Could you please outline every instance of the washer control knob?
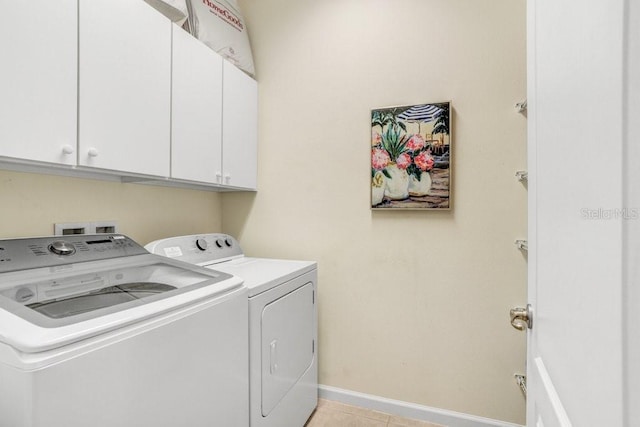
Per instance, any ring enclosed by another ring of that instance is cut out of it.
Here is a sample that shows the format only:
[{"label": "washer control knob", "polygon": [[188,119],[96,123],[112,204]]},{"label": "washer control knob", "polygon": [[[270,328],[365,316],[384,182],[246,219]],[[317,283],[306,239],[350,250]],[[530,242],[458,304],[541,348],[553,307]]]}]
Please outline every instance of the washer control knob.
[{"label": "washer control knob", "polygon": [[222,239],[217,239],[216,242],[216,244],[218,248],[222,248],[224,243]]},{"label": "washer control knob", "polygon": [[196,245],[199,250],[204,251],[208,248],[208,245],[205,239],[204,239],[201,238],[196,240]]},{"label": "washer control knob", "polygon": [[48,247],[49,251],[57,255],[66,256],[74,254],[76,250],[73,244],[61,240],[59,241],[55,241],[51,243]]},{"label": "washer control knob", "polygon": [[224,241],[227,247],[231,247],[233,246],[233,242],[232,239],[228,238],[227,237]]}]

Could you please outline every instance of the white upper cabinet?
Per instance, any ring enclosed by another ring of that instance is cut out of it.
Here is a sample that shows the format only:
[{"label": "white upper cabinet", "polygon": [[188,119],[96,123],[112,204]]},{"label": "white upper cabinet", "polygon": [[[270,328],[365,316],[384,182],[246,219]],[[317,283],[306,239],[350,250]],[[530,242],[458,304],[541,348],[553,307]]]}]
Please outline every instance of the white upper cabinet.
[{"label": "white upper cabinet", "polygon": [[223,74],[223,184],[244,189],[255,189],[257,178],[257,121],[258,95],[256,82],[229,62],[224,60]]},{"label": "white upper cabinet", "polygon": [[209,183],[221,183],[222,153],[222,57],[177,26],[173,25],[172,113],[171,177]]},{"label": "white upper cabinet", "polygon": [[5,18],[0,26],[0,50],[3,59],[0,69],[0,156],[62,164],[74,165],[76,160],[77,72],[77,0],[44,0],[16,1],[2,0],[1,4]]},{"label": "white upper cabinet", "polygon": [[[219,188],[252,190],[256,188],[257,162],[257,83],[230,63],[141,0],[112,0],[106,3],[95,0],[41,0],[19,1],[0,0],[7,18],[0,28],[0,46],[4,61],[0,69],[0,164],[30,164],[48,171],[52,168],[69,173],[92,173],[98,177],[116,174],[133,179],[153,180],[169,183],[173,180]],[[80,166],[80,168],[58,168],[57,165]]]},{"label": "white upper cabinet", "polygon": [[172,146],[171,150],[172,168],[171,177],[246,189],[256,189],[257,139],[257,86],[256,82],[209,48],[178,27],[174,25],[173,47],[172,96]]},{"label": "white upper cabinet", "polygon": [[79,0],[79,109],[78,128],[79,134],[78,165],[112,170],[168,177],[170,172],[171,38],[172,25],[169,20],[141,0],[112,0],[108,2],[93,0]]}]

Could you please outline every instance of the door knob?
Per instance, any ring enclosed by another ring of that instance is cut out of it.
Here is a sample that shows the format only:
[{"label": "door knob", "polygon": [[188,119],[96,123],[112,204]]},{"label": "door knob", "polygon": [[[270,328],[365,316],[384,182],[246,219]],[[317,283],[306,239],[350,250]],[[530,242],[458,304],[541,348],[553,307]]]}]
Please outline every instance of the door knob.
[{"label": "door knob", "polygon": [[511,325],[516,329],[522,331],[526,329],[531,329],[533,321],[533,314],[531,305],[527,304],[526,308],[518,307],[512,308],[510,311],[510,317]]}]

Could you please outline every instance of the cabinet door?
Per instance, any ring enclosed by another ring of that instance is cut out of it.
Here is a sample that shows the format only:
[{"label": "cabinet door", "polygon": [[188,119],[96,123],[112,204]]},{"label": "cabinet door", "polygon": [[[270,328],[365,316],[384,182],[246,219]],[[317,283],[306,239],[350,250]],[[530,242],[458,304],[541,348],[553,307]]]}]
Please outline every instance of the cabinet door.
[{"label": "cabinet door", "polygon": [[223,184],[240,188],[255,189],[257,178],[257,82],[228,62],[224,60],[223,73]]},{"label": "cabinet door", "polygon": [[171,146],[171,177],[210,183],[222,183],[221,173],[222,155],[222,57],[174,24],[173,31],[172,113]]},{"label": "cabinet door", "polygon": [[171,22],[143,1],[113,0],[106,2],[95,0],[79,0],[79,146],[78,161],[79,165],[144,174],[169,176],[170,135]]},{"label": "cabinet door", "polygon": [[74,165],[76,161],[77,75],[77,0],[49,1],[45,0],[23,1],[13,1],[3,0],[0,4],[6,18],[0,26],[0,50],[3,59],[0,71],[0,156]]}]

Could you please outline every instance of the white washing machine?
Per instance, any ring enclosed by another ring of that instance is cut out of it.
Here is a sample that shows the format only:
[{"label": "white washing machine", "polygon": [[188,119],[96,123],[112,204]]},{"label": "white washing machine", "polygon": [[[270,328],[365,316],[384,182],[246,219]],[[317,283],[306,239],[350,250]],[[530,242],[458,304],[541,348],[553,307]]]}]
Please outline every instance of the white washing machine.
[{"label": "white washing machine", "polygon": [[59,237],[0,240],[0,427],[102,427],[249,426],[247,289],[238,277],[153,255],[124,235],[79,235]]},{"label": "white washing machine", "polygon": [[317,267],[316,262],[245,257],[236,239],[226,234],[205,234],[170,238],[153,242],[145,246],[150,252],[235,275],[242,278],[249,290],[250,426],[255,427],[302,427],[317,405],[318,392],[317,375],[317,307],[316,303]]}]

